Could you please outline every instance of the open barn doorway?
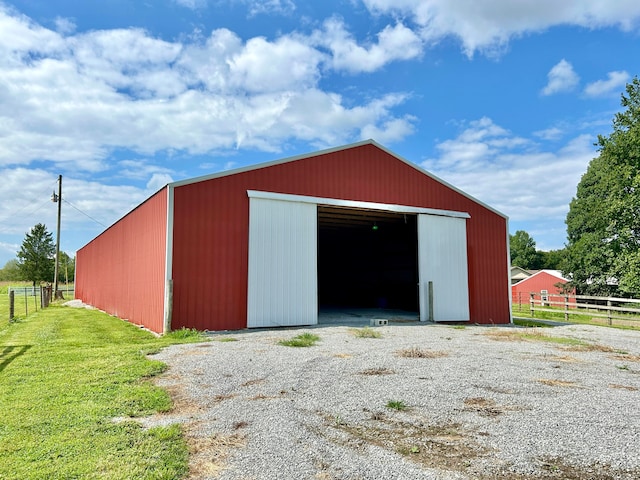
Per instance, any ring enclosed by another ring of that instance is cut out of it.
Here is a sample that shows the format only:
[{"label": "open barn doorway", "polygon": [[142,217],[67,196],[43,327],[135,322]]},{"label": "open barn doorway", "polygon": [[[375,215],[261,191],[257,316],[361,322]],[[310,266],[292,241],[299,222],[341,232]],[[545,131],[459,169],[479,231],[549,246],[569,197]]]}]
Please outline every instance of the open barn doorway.
[{"label": "open barn doorway", "polygon": [[419,312],[418,287],[418,254],[417,215],[386,211],[318,205],[318,305],[321,313],[329,311],[367,311],[381,309],[415,313]]}]

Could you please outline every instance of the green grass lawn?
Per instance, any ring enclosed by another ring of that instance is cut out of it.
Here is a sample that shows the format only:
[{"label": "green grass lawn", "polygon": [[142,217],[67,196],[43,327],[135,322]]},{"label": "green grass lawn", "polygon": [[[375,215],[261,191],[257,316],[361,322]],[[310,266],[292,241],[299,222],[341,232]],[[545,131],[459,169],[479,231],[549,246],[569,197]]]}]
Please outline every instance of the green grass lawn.
[{"label": "green grass lawn", "polygon": [[[171,409],[171,401],[166,391],[153,385],[150,379],[164,370],[164,364],[147,358],[145,354],[172,343],[192,341],[201,337],[183,332],[160,338],[129,324],[100,312],[54,305],[11,324],[0,318],[0,479],[179,479],[188,473],[188,450],[180,426],[174,426],[143,429],[133,418]],[[125,418],[116,423],[113,418]]]}]

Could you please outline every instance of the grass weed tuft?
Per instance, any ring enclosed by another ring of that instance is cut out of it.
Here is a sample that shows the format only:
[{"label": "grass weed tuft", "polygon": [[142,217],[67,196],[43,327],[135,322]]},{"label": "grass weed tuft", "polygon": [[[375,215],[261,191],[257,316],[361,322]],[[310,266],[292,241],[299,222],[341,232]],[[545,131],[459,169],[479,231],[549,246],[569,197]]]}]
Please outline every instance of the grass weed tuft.
[{"label": "grass weed tuft", "polygon": [[361,328],[351,328],[349,332],[358,338],[382,338],[382,333],[379,331],[367,326]]},{"label": "grass weed tuft", "polygon": [[280,345],[292,347],[308,347],[313,346],[320,340],[320,336],[310,333],[304,333],[296,336],[290,339],[278,341]]},{"label": "grass weed tuft", "polygon": [[189,328],[184,327],[171,331],[164,336],[172,340],[188,340],[205,341],[206,337],[203,333],[194,328]]},{"label": "grass weed tuft", "polygon": [[389,400],[386,405],[387,408],[398,411],[402,411],[407,409],[407,406],[404,401],[396,400]]}]

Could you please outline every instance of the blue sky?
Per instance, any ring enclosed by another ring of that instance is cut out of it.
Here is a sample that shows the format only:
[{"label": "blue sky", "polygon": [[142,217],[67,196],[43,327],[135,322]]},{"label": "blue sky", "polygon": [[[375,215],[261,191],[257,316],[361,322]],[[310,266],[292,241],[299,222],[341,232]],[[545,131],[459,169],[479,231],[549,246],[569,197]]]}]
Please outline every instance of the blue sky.
[{"label": "blue sky", "polygon": [[307,2],[296,0],[149,0],[142,2],[119,0],[84,1],[31,0],[0,2],[0,240],[0,266],[15,256],[26,231],[39,222],[55,232],[56,205],[49,200],[59,174],[63,174],[61,249],[71,254],[167,182],[281,158],[370,138],[510,216],[510,233],[523,228],[531,234],[541,250],[561,248],[566,241],[565,216],[579,180],[596,152],[597,134],[608,135],[626,83],[637,74],[640,48],[640,2],[633,0],[346,0]]}]

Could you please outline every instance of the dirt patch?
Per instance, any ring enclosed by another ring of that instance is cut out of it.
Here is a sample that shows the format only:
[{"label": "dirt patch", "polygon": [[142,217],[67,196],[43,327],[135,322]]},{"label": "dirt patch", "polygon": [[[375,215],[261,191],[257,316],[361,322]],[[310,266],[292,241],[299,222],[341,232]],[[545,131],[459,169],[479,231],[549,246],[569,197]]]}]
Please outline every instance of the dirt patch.
[{"label": "dirt patch", "polygon": [[192,432],[196,431],[195,425],[190,425],[187,431],[186,439],[190,454],[189,478],[194,480],[206,477],[217,476],[227,465],[227,460],[230,454],[236,449],[243,448],[246,444],[246,436],[240,433],[226,434],[217,433],[208,437],[194,436]]},{"label": "dirt patch", "polygon": [[621,354],[617,354],[610,357],[618,360],[634,362],[640,362],[640,355]]},{"label": "dirt patch", "polygon": [[471,398],[464,399],[465,410],[475,412],[483,416],[490,417],[495,417],[502,414],[505,410],[501,407],[497,405],[495,401],[482,397],[475,397]]},{"label": "dirt patch", "polygon": [[553,355],[549,357],[544,357],[549,360],[558,362],[571,363],[578,363],[583,361],[581,360],[576,358],[568,355],[560,356],[562,355]]},{"label": "dirt patch", "polygon": [[570,381],[561,380],[557,379],[537,379],[537,382],[541,383],[548,386],[561,387],[568,387],[581,388],[577,383]]},{"label": "dirt patch", "polygon": [[185,393],[181,385],[175,385],[173,386],[165,387],[169,393],[173,404],[171,409],[171,413],[188,414],[193,414],[203,410],[205,408],[202,404]]},{"label": "dirt patch", "polygon": [[254,385],[266,383],[264,378],[256,378],[258,379],[253,379],[245,382],[240,386],[245,387],[246,387]]},{"label": "dirt patch", "polygon": [[[411,461],[419,463],[430,468],[440,468],[448,470],[461,471],[470,465],[471,461],[491,451],[475,441],[473,433],[469,431],[465,431],[461,424],[453,423],[438,425],[431,425],[420,422],[409,422],[386,416],[381,416],[366,425],[354,425],[340,421],[325,414],[326,426],[330,428],[348,434],[348,440],[338,437],[333,437],[329,439],[358,450],[362,450],[363,445],[372,445],[396,452],[404,456]],[[326,431],[320,433],[326,436]]]},{"label": "dirt patch", "polygon": [[448,356],[448,352],[442,351],[433,351],[425,349],[418,347],[411,347],[404,349],[398,350],[396,353],[397,356],[405,358],[435,358],[444,357]]},{"label": "dirt patch", "polygon": [[604,345],[598,344],[584,344],[582,345],[572,345],[564,347],[564,349],[569,351],[586,352],[599,352],[610,353],[618,351],[612,347]]},{"label": "dirt patch", "polygon": [[610,389],[611,388],[628,390],[629,391],[637,391],[640,390],[636,387],[624,385],[616,384],[609,384]]},{"label": "dirt patch", "polygon": [[395,371],[389,368],[383,367],[375,367],[377,368],[372,368],[361,371],[359,374],[364,375],[390,375],[395,373]]}]

